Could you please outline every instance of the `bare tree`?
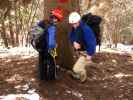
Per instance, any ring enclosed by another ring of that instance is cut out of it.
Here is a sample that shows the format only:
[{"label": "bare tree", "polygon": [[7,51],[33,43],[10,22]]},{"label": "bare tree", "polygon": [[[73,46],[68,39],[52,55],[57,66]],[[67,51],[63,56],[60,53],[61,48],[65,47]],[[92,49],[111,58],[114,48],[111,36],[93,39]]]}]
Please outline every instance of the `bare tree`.
[{"label": "bare tree", "polygon": [[[41,14],[39,13],[38,13],[40,9],[39,7],[44,7],[39,5],[41,0],[10,0],[6,0],[4,1],[0,1],[0,15],[1,19],[0,23],[1,27],[1,37],[4,42],[4,46],[5,44],[7,48],[7,43],[10,46],[20,46],[20,45],[24,46],[28,44],[29,43],[28,36],[28,32],[31,27],[36,20],[39,19],[39,18]],[[7,22],[6,24],[4,23]]]}]

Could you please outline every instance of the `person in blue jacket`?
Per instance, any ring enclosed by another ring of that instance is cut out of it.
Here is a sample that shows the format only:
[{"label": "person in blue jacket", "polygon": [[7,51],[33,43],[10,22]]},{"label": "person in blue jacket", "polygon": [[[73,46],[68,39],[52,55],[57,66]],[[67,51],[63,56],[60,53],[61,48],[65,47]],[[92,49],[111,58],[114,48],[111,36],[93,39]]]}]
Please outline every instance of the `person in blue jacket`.
[{"label": "person in blue jacket", "polygon": [[[76,12],[72,12],[69,16],[69,22],[72,26],[72,29],[69,35],[69,37],[73,46],[76,51],[86,51],[85,58],[87,59],[85,59],[88,63],[92,62],[92,57],[95,53],[96,49],[96,38],[91,28],[82,21],[81,18],[80,14]],[[82,66],[78,67],[77,66],[77,65],[81,65],[77,63],[83,62],[79,60],[78,59],[76,63],[78,64],[75,64],[76,66],[73,66],[76,68],[73,68],[73,71],[76,73],[74,69],[77,68],[79,68],[75,70],[80,70],[81,67],[82,69]],[[80,79],[83,81],[85,81],[85,78],[82,78],[84,79]]]},{"label": "person in blue jacket", "polygon": [[51,16],[50,15],[49,20],[46,22],[45,20],[41,20],[38,24],[38,26],[44,29],[44,31],[43,35],[41,39],[40,46],[41,44],[41,50],[39,52],[39,79],[42,80],[52,80],[56,78],[56,68],[54,56],[57,56],[53,53],[55,53],[54,51],[56,47],[56,35],[57,29],[56,24],[60,21],[61,21],[63,17],[62,10],[57,8],[53,10],[52,9]]}]

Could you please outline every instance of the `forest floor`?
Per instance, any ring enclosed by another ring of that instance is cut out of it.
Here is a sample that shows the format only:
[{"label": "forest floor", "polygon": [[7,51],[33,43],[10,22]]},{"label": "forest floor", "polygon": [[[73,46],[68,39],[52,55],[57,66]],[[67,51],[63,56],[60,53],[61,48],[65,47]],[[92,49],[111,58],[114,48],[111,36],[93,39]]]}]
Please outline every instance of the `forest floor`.
[{"label": "forest floor", "polygon": [[[90,65],[87,69],[88,71],[88,78],[86,82],[85,83],[81,83],[77,80],[72,79],[66,70],[58,70],[58,79],[54,81],[39,81],[37,77],[37,57],[23,58],[17,56],[0,58],[0,100],[39,100],[38,97],[41,100],[133,100],[133,56],[132,54],[122,53],[123,54],[118,53],[114,53],[100,52],[102,53],[97,53],[93,59],[93,60],[95,64]],[[5,96],[10,94],[20,94],[33,96],[33,98],[31,99],[25,99],[21,96],[18,97],[14,99],[4,99],[4,95]]]}]

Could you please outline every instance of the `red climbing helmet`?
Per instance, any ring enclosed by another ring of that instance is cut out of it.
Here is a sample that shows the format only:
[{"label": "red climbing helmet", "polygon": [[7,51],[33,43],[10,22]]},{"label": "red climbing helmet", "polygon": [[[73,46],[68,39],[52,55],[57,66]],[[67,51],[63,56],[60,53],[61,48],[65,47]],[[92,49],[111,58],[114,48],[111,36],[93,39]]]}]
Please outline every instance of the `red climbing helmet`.
[{"label": "red climbing helmet", "polygon": [[60,22],[63,18],[63,14],[62,9],[58,8],[56,8],[52,10],[52,15],[53,15],[59,19]]}]

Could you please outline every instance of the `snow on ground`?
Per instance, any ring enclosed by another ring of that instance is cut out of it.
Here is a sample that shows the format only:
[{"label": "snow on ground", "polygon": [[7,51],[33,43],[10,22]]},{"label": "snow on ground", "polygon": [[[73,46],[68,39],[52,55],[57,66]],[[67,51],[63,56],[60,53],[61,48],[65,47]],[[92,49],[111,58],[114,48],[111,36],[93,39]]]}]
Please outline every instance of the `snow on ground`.
[{"label": "snow on ground", "polygon": [[[22,58],[26,58],[35,57],[39,54],[35,51],[37,50],[35,50],[31,47],[16,47],[9,49],[5,49],[7,48],[0,47],[0,58],[8,57],[12,57],[13,55],[13,57],[18,56]],[[103,45],[102,47],[101,45],[101,51],[105,52],[109,52],[122,53],[129,53],[133,54],[133,45],[126,45],[119,43],[117,46],[117,48],[107,48],[107,47]],[[97,46],[97,52],[98,50],[99,46],[98,48]]]},{"label": "snow on ground", "polygon": [[9,49],[5,49],[7,48],[0,47],[0,58],[9,57],[15,56],[13,57],[18,56],[22,58],[29,58],[35,56],[37,56],[38,53],[31,47],[16,47]]},{"label": "snow on ground", "polygon": [[113,76],[117,78],[129,77],[133,77],[133,75],[130,74],[118,73]]},{"label": "snow on ground", "polygon": [[[117,48],[108,48],[107,46],[103,45],[100,47],[100,49],[102,52],[106,52],[119,53],[126,53],[133,54],[133,45],[125,45],[121,43],[118,43],[117,46]],[[98,53],[98,48],[99,48],[97,45],[97,51]]]},{"label": "snow on ground", "polygon": [[11,94],[4,96],[0,96],[0,100],[39,100],[40,97],[39,96],[37,93],[33,93],[31,94]]}]

